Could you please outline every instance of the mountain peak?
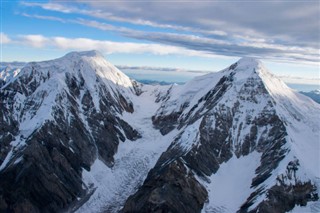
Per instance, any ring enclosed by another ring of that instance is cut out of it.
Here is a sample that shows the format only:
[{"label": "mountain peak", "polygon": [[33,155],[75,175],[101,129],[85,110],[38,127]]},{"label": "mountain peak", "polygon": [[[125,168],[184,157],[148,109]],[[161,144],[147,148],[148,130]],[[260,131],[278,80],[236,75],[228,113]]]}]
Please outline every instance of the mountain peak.
[{"label": "mountain peak", "polygon": [[259,62],[259,60],[255,57],[243,57],[239,59],[238,62],[241,63],[249,63],[252,62],[250,63]]},{"label": "mountain peak", "polygon": [[223,71],[225,71],[229,72],[229,71],[238,73],[241,76],[238,76],[238,79],[242,79],[247,78],[251,76],[255,73],[266,73],[267,71],[267,70],[264,66],[261,61],[256,58],[250,57],[244,57],[240,59],[235,63],[230,66]]},{"label": "mountain peak", "polygon": [[256,58],[252,57],[244,57],[240,59],[236,62],[239,67],[255,68],[262,64],[262,62]]},{"label": "mountain peak", "polygon": [[226,69],[227,71],[231,70],[232,71],[237,71],[237,72],[241,71],[241,72],[245,71],[246,73],[254,71],[264,67],[261,61],[256,58],[252,57],[243,57]]},{"label": "mountain peak", "polygon": [[[42,75],[46,76],[50,70],[51,72],[51,76],[56,78],[63,79],[65,78],[64,74],[68,73],[70,75],[80,79],[83,78],[93,91],[98,77],[99,78],[111,87],[118,86],[125,88],[132,88],[132,83],[129,77],[116,68],[113,64],[106,60],[104,56],[100,52],[95,50],[90,51],[70,52],[62,57],[52,60],[40,62],[32,62],[24,67],[24,71],[35,76],[34,71]],[[112,91],[115,91],[114,87]]]},{"label": "mountain peak", "polygon": [[70,58],[79,57],[100,57],[104,58],[103,54],[96,50],[91,50],[89,51],[82,51],[78,52],[78,51],[71,52],[65,55],[64,57]]}]

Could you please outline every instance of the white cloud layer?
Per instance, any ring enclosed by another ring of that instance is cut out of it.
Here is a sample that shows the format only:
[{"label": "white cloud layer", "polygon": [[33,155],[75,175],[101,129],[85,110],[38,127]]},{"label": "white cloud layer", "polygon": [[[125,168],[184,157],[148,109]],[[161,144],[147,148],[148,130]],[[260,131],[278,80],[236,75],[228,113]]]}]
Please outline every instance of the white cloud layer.
[{"label": "white cloud layer", "polygon": [[301,84],[316,85],[320,85],[320,78],[307,78],[291,76],[278,76],[280,79],[287,83],[292,84]]},{"label": "white cloud layer", "polygon": [[10,43],[33,47],[36,48],[46,48],[51,47],[59,49],[68,50],[84,50],[93,49],[98,50],[106,54],[119,53],[126,53],[139,54],[148,53],[156,55],[167,55],[171,54],[178,55],[194,56],[205,57],[214,57],[214,55],[206,53],[206,52],[190,50],[182,47],[177,47],[168,45],[158,44],[143,43],[123,42],[118,42],[103,40],[97,40],[86,38],[77,38],[55,37],[46,37],[42,35],[21,35],[16,38],[18,39],[10,39],[7,35],[2,33],[1,36],[6,39],[6,43]]},{"label": "white cloud layer", "polygon": [[24,45],[30,46],[36,48],[41,48],[46,46],[50,43],[50,39],[45,37],[42,35],[19,35],[19,40],[15,41],[18,42]]}]

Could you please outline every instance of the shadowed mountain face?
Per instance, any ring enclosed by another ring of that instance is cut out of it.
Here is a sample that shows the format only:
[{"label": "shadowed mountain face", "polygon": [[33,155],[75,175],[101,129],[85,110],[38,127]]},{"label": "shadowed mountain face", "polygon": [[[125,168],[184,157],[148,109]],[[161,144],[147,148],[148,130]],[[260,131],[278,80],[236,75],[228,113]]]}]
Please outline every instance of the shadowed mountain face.
[{"label": "shadowed mountain face", "polygon": [[[319,153],[319,105],[286,87],[284,83],[268,73],[260,62],[252,58],[244,58],[222,71],[198,77],[184,85],[159,86],[141,85],[131,80],[107,61],[96,51],[74,52],[55,60],[28,64],[7,82],[3,82],[0,94],[0,205],[1,211],[26,212],[48,212],[71,211],[85,212],[87,208],[95,212],[129,212],[286,212],[299,205],[320,211],[319,197],[319,161],[315,160]],[[232,193],[228,194],[227,185],[233,185]],[[122,186],[128,186],[126,191]],[[148,123],[152,121],[153,127]]]}]

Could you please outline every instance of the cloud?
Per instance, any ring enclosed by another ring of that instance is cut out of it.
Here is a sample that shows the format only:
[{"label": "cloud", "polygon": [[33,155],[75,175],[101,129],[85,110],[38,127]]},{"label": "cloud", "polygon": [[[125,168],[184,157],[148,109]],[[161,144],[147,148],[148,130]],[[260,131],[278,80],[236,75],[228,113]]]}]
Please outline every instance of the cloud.
[{"label": "cloud", "polygon": [[58,21],[64,23],[68,22],[64,19],[58,17],[52,16],[47,16],[32,14],[24,13],[19,14],[25,17],[32,18],[33,18],[45,20]]},{"label": "cloud", "polygon": [[305,2],[297,1],[255,1],[202,1],[198,2],[186,1],[149,1],[147,5],[144,1],[117,1],[117,3],[112,2],[92,1],[77,1],[88,5],[93,10],[105,11],[109,14],[131,20],[143,20],[146,22],[151,20],[159,25],[170,25],[191,28],[197,28],[203,31],[220,31],[234,35],[249,35],[260,38],[268,38],[278,42],[282,40],[296,45],[319,47],[319,16],[320,10],[318,1],[309,1]]},{"label": "cloud", "polygon": [[191,73],[204,74],[209,73],[209,71],[195,70],[190,70],[178,68],[166,67],[159,67],[141,66],[133,66],[121,65],[117,65],[117,69],[118,68],[121,70],[128,70],[138,72],[148,71],[149,72],[168,72],[185,73]]},{"label": "cloud", "polygon": [[5,33],[0,32],[0,43],[3,44],[7,44],[11,42],[11,39],[7,36],[9,35],[3,34]]},{"label": "cloud", "polygon": [[306,78],[293,76],[287,75],[289,76],[278,76],[280,79],[287,83],[292,84],[302,84],[315,85],[319,85],[320,83],[320,78]]},{"label": "cloud", "polygon": [[[320,29],[318,16],[320,12],[316,2],[260,2],[200,1],[202,2],[177,1],[173,2],[151,1],[147,3],[138,1],[119,1],[115,2],[97,1],[78,1],[82,5],[75,3],[55,1],[48,3],[21,3],[29,7],[41,7],[42,9],[69,14],[79,14],[108,21],[110,23],[84,18],[79,18],[67,21],[103,30],[115,32],[127,37],[190,50],[196,52],[200,51],[209,55],[235,56],[239,57],[246,56],[254,56],[265,59],[282,62],[319,64],[319,45]],[[110,21],[130,23],[129,27],[121,27],[111,24]],[[134,25],[142,25],[152,27],[152,29],[147,31],[138,30]]]},{"label": "cloud", "polygon": [[87,19],[80,19],[77,23],[107,31],[115,31],[120,33],[121,35],[132,38],[151,41],[156,43],[160,43],[168,45],[181,47],[192,50],[205,52],[209,54],[231,56],[252,56],[259,57],[263,59],[270,59],[275,61],[292,62],[299,63],[304,62],[306,63],[317,64],[319,58],[318,49],[310,48],[305,48],[272,43],[268,43],[265,39],[258,39],[247,36],[245,37],[241,37],[236,41],[213,38],[206,37],[195,35],[173,33],[155,32],[147,32],[129,29],[130,28],[118,28],[109,24],[106,24],[102,22],[86,20]]},{"label": "cloud", "polygon": [[[206,57],[211,54],[216,56],[218,55],[242,57],[243,56],[252,56],[259,57],[263,59],[270,59],[274,61],[299,63],[303,62],[305,63],[318,64],[318,49],[296,47],[270,43],[264,39],[259,39],[248,36],[237,36],[237,42],[230,40],[230,41],[222,39],[211,38],[194,35],[173,33],[155,32],[148,32],[136,30],[124,27],[119,27],[102,22],[80,18],[75,20],[69,19],[64,19],[65,22],[75,23],[99,29],[105,31],[117,32],[124,36],[141,40],[146,40],[171,46],[172,52],[175,47],[181,47],[185,49],[188,49],[193,52],[200,51],[206,53]],[[58,20],[58,17],[48,17],[42,16],[39,18],[43,19]],[[151,51],[149,48],[146,52],[154,53],[160,51]],[[24,14],[28,17],[32,15]],[[31,17],[37,18],[35,15]],[[137,53],[141,53],[141,51],[137,51]],[[181,52],[180,50],[175,52]],[[198,53],[193,55],[199,55]]]},{"label": "cloud", "polygon": [[212,55],[205,52],[190,50],[185,48],[166,45],[160,44],[140,43],[126,42],[116,42],[104,40],[98,40],[86,38],[77,38],[55,37],[46,37],[42,35],[21,35],[16,39],[11,42],[22,45],[29,46],[36,48],[44,48],[51,47],[66,50],[82,50],[95,49],[100,51],[106,54],[121,53],[130,53],[139,54],[148,53],[158,55],[168,55],[172,54],[177,55],[196,56],[203,57],[216,57]]},{"label": "cloud", "polygon": [[79,18],[75,20],[69,20],[69,22],[76,23],[82,25],[99,29],[105,31],[112,31],[127,34],[125,35],[129,35],[132,33],[136,33],[140,31],[133,30],[129,28],[116,26],[109,24],[101,22],[100,22],[93,20],[89,20],[81,18]]},{"label": "cloud", "polygon": [[38,35],[21,35],[19,36],[20,38],[19,42],[22,44],[23,44],[37,48],[41,48],[48,45],[50,43],[50,39],[45,37],[42,35],[36,34]]},{"label": "cloud", "polygon": [[43,9],[52,11],[56,11],[64,13],[76,13],[81,10],[68,6],[67,7],[61,4],[51,3],[46,3],[28,2],[21,2],[21,5],[31,7],[41,7]]},{"label": "cloud", "polygon": [[118,53],[130,53],[137,54],[150,53],[156,55],[171,55],[169,54],[178,55],[192,56],[205,57],[217,57],[213,54],[210,54],[206,52],[187,49],[183,47],[179,47],[175,46],[160,44],[141,43],[125,42],[116,42],[110,41],[96,40],[85,38],[73,38],[73,39],[61,37],[55,37],[51,39],[53,44],[57,47],[63,49],[75,49],[79,50],[96,49],[101,51],[107,54]]},{"label": "cloud", "polygon": [[244,36],[248,35],[261,39],[267,38],[277,42],[286,42],[295,46],[308,46],[319,47],[319,16],[320,10],[318,1],[306,1],[308,2],[294,1],[290,2],[284,1],[261,1],[257,2],[247,1],[203,1],[199,2],[185,1],[149,1],[147,4],[143,1],[126,1],[120,0],[116,2],[112,1],[87,1],[79,0],[72,3],[63,1],[55,1],[48,3],[30,3],[26,2],[22,3],[24,6],[33,7],[40,7],[44,9],[58,12],[79,14],[111,21],[125,22],[137,25],[142,25],[161,28],[173,29],[183,31],[189,31],[206,35],[218,36],[237,35]]},{"label": "cloud", "polygon": [[68,5],[64,5],[57,3],[38,3],[22,2],[21,4],[25,6],[32,7],[40,7],[45,10],[55,11],[69,14],[73,13],[85,15],[111,21],[130,23],[130,24],[148,26],[158,28],[170,29],[182,31],[190,31],[212,35],[224,36],[228,34],[221,30],[203,30],[196,28],[186,27],[176,25],[168,24],[160,24],[150,20],[146,20],[142,18],[129,18],[125,16],[119,16],[112,13],[106,12],[106,10],[94,9],[88,10],[80,9],[76,7]]}]

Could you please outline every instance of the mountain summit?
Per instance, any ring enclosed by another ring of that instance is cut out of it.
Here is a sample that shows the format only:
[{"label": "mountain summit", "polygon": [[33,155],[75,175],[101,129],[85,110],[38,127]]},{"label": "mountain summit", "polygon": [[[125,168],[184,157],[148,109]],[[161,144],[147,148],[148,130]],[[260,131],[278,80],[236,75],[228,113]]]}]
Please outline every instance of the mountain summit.
[{"label": "mountain summit", "polygon": [[222,71],[197,77],[183,85],[155,86],[140,84],[130,79],[111,64],[97,51],[71,52],[61,58],[49,61],[29,63],[0,88],[0,211],[25,212],[171,212],[273,212],[304,211],[316,212],[320,211],[319,192],[320,187],[319,154],[319,124],[320,106],[308,98],[290,89],[280,80],[268,72],[261,62],[253,58],[243,58]]},{"label": "mountain summit", "polygon": [[[172,87],[162,98],[163,102],[153,117],[154,125],[165,135],[178,128],[179,132],[167,150],[162,154],[154,168],[149,173],[142,187],[133,195],[129,197],[124,208],[124,212],[152,212],[162,208],[176,212],[215,212],[286,212],[298,205],[304,206],[307,202],[318,200],[320,175],[318,158],[319,153],[319,134],[319,105],[307,98],[291,90],[281,81],[267,71],[260,61],[250,58],[244,58],[220,72],[198,77],[184,85],[179,87]],[[309,208],[319,209],[319,201]]]},{"label": "mountain summit", "polygon": [[64,57],[68,58],[85,57],[86,57],[103,58],[104,60],[104,58],[103,54],[98,51],[94,50],[90,50],[90,51],[75,52],[71,52],[65,55]]}]

